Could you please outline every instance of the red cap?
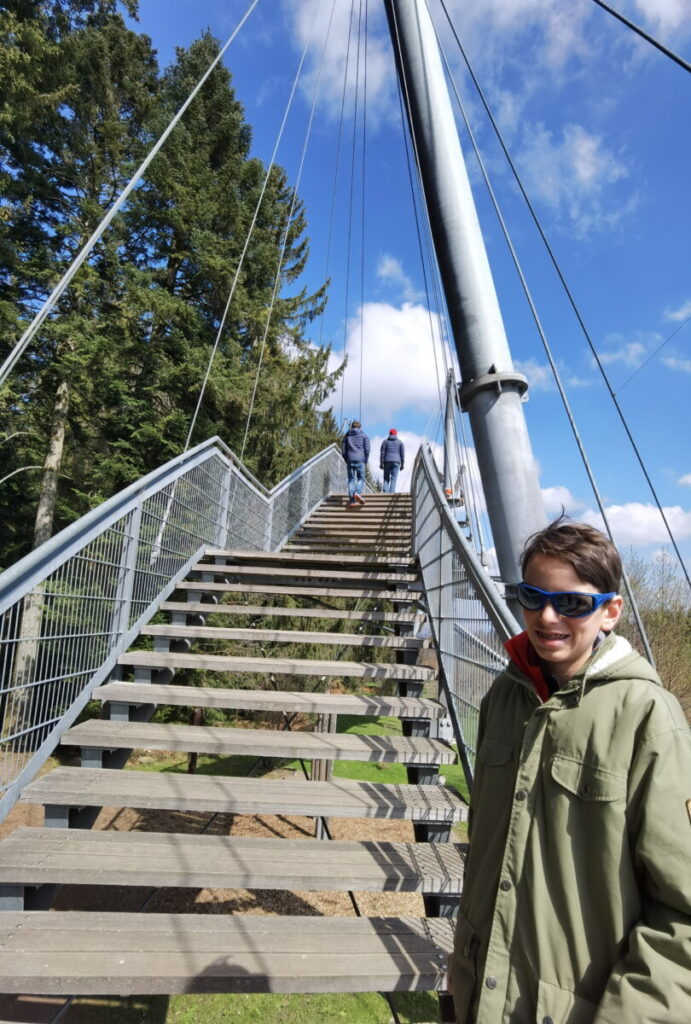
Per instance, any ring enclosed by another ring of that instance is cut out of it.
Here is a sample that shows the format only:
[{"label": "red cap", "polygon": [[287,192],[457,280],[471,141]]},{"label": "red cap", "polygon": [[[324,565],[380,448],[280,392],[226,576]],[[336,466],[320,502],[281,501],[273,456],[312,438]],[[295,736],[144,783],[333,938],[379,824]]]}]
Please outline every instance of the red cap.
[{"label": "red cap", "polygon": [[397,430],[391,427],[389,433],[394,435],[397,434]]}]

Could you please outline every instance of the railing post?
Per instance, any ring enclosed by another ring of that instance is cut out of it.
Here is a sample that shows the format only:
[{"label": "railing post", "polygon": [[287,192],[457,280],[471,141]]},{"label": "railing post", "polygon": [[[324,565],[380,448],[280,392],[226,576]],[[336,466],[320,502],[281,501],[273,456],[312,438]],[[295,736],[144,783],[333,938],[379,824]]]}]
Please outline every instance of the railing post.
[{"label": "railing post", "polygon": [[228,466],[222,488],[220,499],[220,504],[219,519],[216,532],[215,544],[217,548],[222,549],[227,548],[228,526],[228,518],[230,503],[230,483],[233,470],[232,461]]},{"label": "railing post", "polygon": [[116,593],[114,598],[115,606],[115,613],[113,620],[111,643],[111,648],[117,645],[119,638],[127,633],[129,625],[139,544],[143,507],[143,502],[140,496],[134,509],[127,538],[123,546],[123,554]]},{"label": "railing post", "polygon": [[274,505],[275,499],[272,495],[271,499],[267,499],[267,519],[265,528],[264,545],[264,550],[269,551],[273,550],[273,541],[272,536]]}]

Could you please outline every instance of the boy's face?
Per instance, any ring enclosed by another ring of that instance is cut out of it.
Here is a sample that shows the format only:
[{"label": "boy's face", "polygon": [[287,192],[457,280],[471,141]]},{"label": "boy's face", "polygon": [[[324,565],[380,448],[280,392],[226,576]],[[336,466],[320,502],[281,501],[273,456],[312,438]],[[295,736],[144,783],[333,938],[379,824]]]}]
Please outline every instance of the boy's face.
[{"label": "boy's face", "polygon": [[[623,602],[621,596],[616,596],[590,615],[577,618],[570,618],[558,614],[550,602],[546,602],[541,611],[523,611],[528,636],[541,660],[545,662],[549,671],[561,685],[574,676],[590,657],[594,643],[600,630],[611,631],[620,617]],[[561,591],[588,593],[598,593],[597,588],[578,577],[572,565],[558,558],[538,554],[530,558],[525,568],[524,577],[525,582],[546,591],[554,592]]]}]

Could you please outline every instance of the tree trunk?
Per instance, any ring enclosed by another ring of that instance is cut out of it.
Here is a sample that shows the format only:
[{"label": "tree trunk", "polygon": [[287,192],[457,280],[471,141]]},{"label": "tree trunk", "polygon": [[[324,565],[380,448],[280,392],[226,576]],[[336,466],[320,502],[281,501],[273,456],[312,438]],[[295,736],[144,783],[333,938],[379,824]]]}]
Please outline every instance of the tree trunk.
[{"label": "tree trunk", "polygon": [[67,419],[70,397],[70,386],[64,379],[58,386],[53,413],[48,451],[45,459],[35,523],[33,546],[34,550],[52,536],[60,467],[63,455]]}]

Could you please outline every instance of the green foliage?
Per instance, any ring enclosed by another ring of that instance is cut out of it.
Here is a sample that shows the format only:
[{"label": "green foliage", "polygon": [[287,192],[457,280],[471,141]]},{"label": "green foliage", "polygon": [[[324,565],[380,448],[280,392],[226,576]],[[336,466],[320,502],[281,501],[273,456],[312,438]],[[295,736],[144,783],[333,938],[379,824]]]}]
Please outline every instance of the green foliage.
[{"label": "green foliage", "polygon": [[[657,670],[663,683],[679,700],[689,720],[691,721],[691,604],[687,582],[679,570],[675,559],[669,551],[662,549],[652,561],[643,559],[632,550],[624,560],[626,570],[651,647]],[[623,634],[643,654],[643,648],[630,604],[625,600],[623,613],[617,631]]]},{"label": "green foliage", "polygon": [[[39,468],[52,441],[60,478],[53,515],[57,529],[183,449],[216,336],[219,344],[191,442],[220,434],[269,487],[337,436],[333,416],[318,409],[335,384],[327,369],[329,351],[312,348],[304,330],[325,305],[325,287],[310,295],[298,285],[309,255],[305,211],[280,167],[271,170],[242,269],[237,270],[267,171],[250,153],[251,130],[232,88],[230,72],[217,67],[150,168],[37,335],[4,391],[0,424],[0,477],[15,473],[2,489],[0,512],[12,524],[0,544],[0,562],[6,565],[28,549],[36,504],[47,488]],[[161,73],[148,37],[127,28],[120,12],[136,13],[136,0],[13,0],[0,8],[0,355],[4,358],[217,53],[219,44],[208,33],[178,54],[173,65]],[[62,383],[68,404],[64,443],[56,441],[56,393]],[[268,316],[278,274],[277,300]],[[227,300],[236,278],[233,296],[224,321]],[[257,373],[258,385],[246,435]]]}]

